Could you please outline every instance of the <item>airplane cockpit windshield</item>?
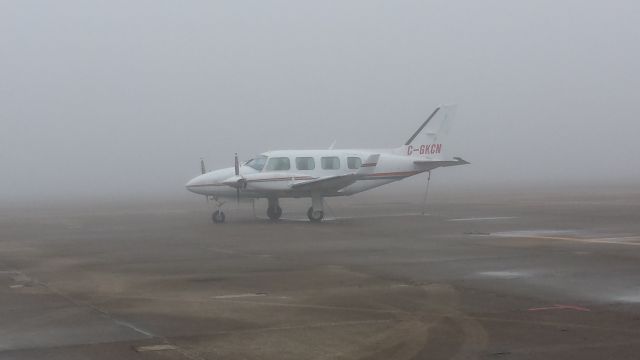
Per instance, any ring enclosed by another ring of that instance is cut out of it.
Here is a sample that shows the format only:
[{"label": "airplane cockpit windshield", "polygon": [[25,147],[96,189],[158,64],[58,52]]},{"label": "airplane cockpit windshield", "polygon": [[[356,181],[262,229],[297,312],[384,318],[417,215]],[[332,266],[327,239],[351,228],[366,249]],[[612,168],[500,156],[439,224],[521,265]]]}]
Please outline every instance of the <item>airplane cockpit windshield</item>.
[{"label": "airplane cockpit windshield", "polygon": [[262,171],[265,165],[267,160],[267,156],[258,156],[258,157],[251,159],[244,163],[245,166],[248,166],[258,171]]}]

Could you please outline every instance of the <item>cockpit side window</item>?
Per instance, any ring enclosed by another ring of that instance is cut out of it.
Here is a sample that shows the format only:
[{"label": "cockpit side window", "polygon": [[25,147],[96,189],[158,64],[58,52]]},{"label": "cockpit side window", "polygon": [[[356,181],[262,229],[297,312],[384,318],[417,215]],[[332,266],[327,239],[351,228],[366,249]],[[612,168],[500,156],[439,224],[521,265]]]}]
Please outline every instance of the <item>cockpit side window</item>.
[{"label": "cockpit side window", "polygon": [[264,167],[267,160],[267,157],[263,156],[259,156],[246,162],[244,165],[252,168],[258,171],[262,171]]},{"label": "cockpit side window", "polygon": [[266,166],[265,171],[285,171],[290,169],[290,159],[286,157],[273,157],[269,158]]}]

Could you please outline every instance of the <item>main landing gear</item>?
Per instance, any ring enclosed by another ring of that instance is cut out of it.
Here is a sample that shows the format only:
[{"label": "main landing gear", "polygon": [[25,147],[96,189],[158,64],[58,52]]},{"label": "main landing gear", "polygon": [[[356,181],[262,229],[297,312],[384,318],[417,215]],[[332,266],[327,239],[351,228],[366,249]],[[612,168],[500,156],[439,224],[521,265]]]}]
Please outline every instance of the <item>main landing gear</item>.
[{"label": "main landing gear", "polygon": [[268,198],[268,202],[267,215],[272,221],[275,221],[279,220],[282,214],[282,209],[279,205],[279,203],[278,198]]},{"label": "main landing gear", "polygon": [[[324,215],[323,202],[323,198],[320,196],[312,195],[312,206],[308,209],[307,214],[308,217],[311,222],[319,222],[323,219]],[[269,198],[268,201],[267,216],[273,221],[279,220],[282,214],[282,210],[280,206],[277,198]]]},{"label": "main landing gear", "polygon": [[316,195],[312,195],[312,206],[308,209],[307,214],[308,217],[311,222],[319,222],[323,219],[324,215],[323,204],[323,198]]}]

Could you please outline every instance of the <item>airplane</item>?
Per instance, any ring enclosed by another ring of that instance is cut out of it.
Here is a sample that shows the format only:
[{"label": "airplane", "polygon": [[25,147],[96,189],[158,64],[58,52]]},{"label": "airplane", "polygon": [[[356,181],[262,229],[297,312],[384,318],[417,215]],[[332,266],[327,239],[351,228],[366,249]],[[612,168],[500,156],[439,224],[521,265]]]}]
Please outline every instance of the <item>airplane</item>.
[{"label": "airplane", "polygon": [[359,193],[441,167],[464,165],[470,163],[459,157],[445,158],[446,140],[456,109],[456,105],[441,105],[436,108],[402,146],[389,149],[333,149],[333,143],[328,150],[282,150],[265,152],[241,164],[235,154],[235,166],[207,172],[201,159],[201,175],[192,179],[185,185],[187,190],[214,200],[218,208],[212,215],[213,223],[224,223],[226,216],[221,207],[228,199],[235,199],[239,203],[241,199],[254,199],[264,198],[268,200],[267,217],[276,222],[283,214],[278,200],[282,198],[311,198],[311,205],[306,214],[311,222],[320,222],[324,216],[324,197],[349,196]]}]

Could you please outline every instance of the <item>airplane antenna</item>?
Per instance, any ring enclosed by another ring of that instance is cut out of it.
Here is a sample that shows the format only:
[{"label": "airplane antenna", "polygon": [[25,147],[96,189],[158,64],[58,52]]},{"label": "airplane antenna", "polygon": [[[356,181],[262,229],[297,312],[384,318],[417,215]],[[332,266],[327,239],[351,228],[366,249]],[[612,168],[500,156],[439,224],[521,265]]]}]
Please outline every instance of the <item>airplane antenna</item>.
[{"label": "airplane antenna", "polygon": [[428,176],[425,193],[424,195],[423,202],[422,211],[422,215],[424,216],[426,211],[427,199],[428,195],[429,187],[431,176],[431,172],[429,169],[428,174]]}]

